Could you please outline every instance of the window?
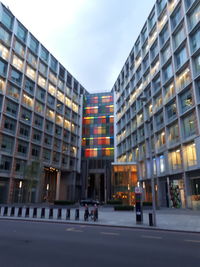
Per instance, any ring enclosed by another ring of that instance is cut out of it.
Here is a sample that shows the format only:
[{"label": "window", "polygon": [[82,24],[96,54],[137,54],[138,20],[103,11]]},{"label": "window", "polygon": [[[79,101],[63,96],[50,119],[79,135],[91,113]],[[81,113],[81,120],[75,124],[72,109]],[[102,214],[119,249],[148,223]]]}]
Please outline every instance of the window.
[{"label": "window", "polygon": [[157,3],[157,5],[158,13],[162,13],[161,12],[164,8],[166,5],[167,1],[165,0],[158,0]]},{"label": "window", "polygon": [[45,134],[44,139],[44,143],[45,145],[50,146],[52,145],[52,137],[48,135]]},{"label": "window", "polygon": [[27,64],[26,71],[26,75],[33,80],[35,80],[36,75],[36,71],[29,66]]},{"label": "window", "polygon": [[196,148],[195,143],[191,143],[189,144],[183,147],[185,148],[183,149],[184,155],[184,160],[186,164],[187,167],[193,166],[197,164],[197,159]]},{"label": "window", "polygon": [[39,62],[39,70],[45,77],[47,74],[47,66],[41,62]]},{"label": "window", "polygon": [[47,150],[48,149],[43,149],[43,159],[46,161],[50,161],[51,157],[51,151]]},{"label": "window", "polygon": [[189,109],[193,106],[194,102],[193,104],[193,98],[191,90],[190,90],[188,91],[187,91],[181,95],[180,94],[180,99],[181,109],[182,113]]},{"label": "window", "polygon": [[28,123],[31,123],[32,114],[31,111],[28,110],[24,108],[21,108],[21,120],[22,120]]},{"label": "window", "polygon": [[191,77],[190,70],[188,67],[180,73],[177,77],[176,82],[176,86],[178,90],[180,90],[184,88],[191,82]]},{"label": "window", "polygon": [[154,92],[158,91],[160,89],[161,85],[160,75],[156,77],[152,82]]},{"label": "window", "polygon": [[171,49],[169,44],[163,51],[162,54],[162,64],[163,64],[170,58],[171,54]]},{"label": "window", "polygon": [[30,127],[26,125],[20,123],[19,130],[19,135],[25,138],[29,138],[30,132]]},{"label": "window", "polygon": [[21,43],[16,40],[14,42],[14,48],[15,52],[21,56],[22,57],[24,57],[25,52],[25,48]]},{"label": "window", "polygon": [[181,153],[180,149],[175,149],[177,150],[174,150],[170,152],[169,153],[168,155],[170,168],[173,170],[177,170],[181,168],[182,166]]},{"label": "window", "polygon": [[153,60],[158,53],[158,42],[156,41],[154,45],[152,47],[150,51],[151,53],[151,59]]},{"label": "window", "polygon": [[155,11],[153,11],[149,17],[148,22],[149,20],[149,29],[150,29],[155,25],[156,21]]},{"label": "window", "polygon": [[13,20],[14,18],[12,14],[4,8],[3,9],[2,18],[1,20],[4,25],[11,30],[13,25]]},{"label": "window", "polygon": [[35,102],[35,111],[42,114],[44,113],[44,104],[40,103],[42,102],[36,101]]},{"label": "window", "polygon": [[12,159],[13,158],[9,157],[3,155],[1,156],[0,165],[0,170],[8,172],[11,170],[12,163]]},{"label": "window", "polygon": [[195,52],[200,46],[200,28],[198,28],[198,30],[191,36],[191,40],[190,43],[192,52]]},{"label": "window", "polygon": [[34,118],[34,125],[39,128],[41,129],[43,126],[43,118],[37,115],[35,115]]},{"label": "window", "polygon": [[45,97],[46,93],[44,89],[43,91],[43,89],[38,87],[36,93],[36,97],[40,100],[45,102]]},{"label": "window", "polygon": [[189,26],[191,30],[200,20],[200,4],[198,4],[190,15],[189,18]]},{"label": "window", "polygon": [[50,122],[46,120],[45,128],[47,132],[52,133],[53,133],[53,123]]},{"label": "window", "polygon": [[30,39],[29,47],[32,51],[32,53],[33,51],[36,55],[38,51],[38,47],[39,43],[31,34]]},{"label": "window", "polygon": [[57,110],[58,112],[62,113],[63,111],[64,106],[61,102],[57,100],[57,106],[56,104]]},{"label": "window", "polygon": [[195,57],[193,63],[194,61],[194,67],[195,75],[196,75],[200,74],[200,54]]},{"label": "window", "polygon": [[160,155],[159,158],[159,163],[160,173],[164,173],[165,171],[165,159],[164,155]]},{"label": "window", "polygon": [[27,31],[22,25],[22,23],[21,25],[18,21],[17,24],[18,24],[17,31],[17,37],[24,42],[26,42]]},{"label": "window", "polygon": [[194,113],[191,113],[190,115],[184,118],[182,122],[183,122],[183,132],[184,138],[190,137],[191,136],[195,134],[196,134],[196,117]]},{"label": "window", "polygon": [[9,55],[9,51],[5,46],[0,43],[0,55],[3,59],[8,60]]},{"label": "window", "polygon": [[6,106],[5,104],[6,113],[7,113],[15,117],[17,117],[18,113],[18,104],[15,103],[7,99],[6,100]]},{"label": "window", "polygon": [[55,118],[55,112],[52,110],[48,108],[46,110],[46,115],[49,119],[54,120]]},{"label": "window", "polygon": [[57,72],[57,60],[51,55],[50,65],[51,69],[55,72]]},{"label": "window", "polygon": [[11,81],[17,84],[17,85],[21,86],[22,78],[22,74],[17,71],[13,69],[11,71],[10,77]]},{"label": "window", "polygon": [[185,4],[187,9],[190,7],[195,0],[185,0]]},{"label": "window", "polygon": [[3,62],[5,61],[0,60],[0,75],[5,76],[6,76],[7,70],[7,63]]},{"label": "window", "polygon": [[25,161],[20,159],[16,159],[15,166],[15,171],[19,173],[23,174],[25,170],[26,162]]},{"label": "window", "polygon": [[49,73],[49,77],[50,81],[56,85],[57,83],[57,79],[55,75],[50,71]]},{"label": "window", "polygon": [[180,27],[182,28],[175,34],[173,38],[174,48],[175,49],[179,46],[186,37],[185,31],[184,27]]},{"label": "window", "polygon": [[48,94],[47,98],[47,102],[50,106],[54,107],[55,101],[55,97],[54,97],[49,94]]},{"label": "window", "polygon": [[14,134],[16,129],[16,121],[11,119],[7,117],[5,117],[4,124],[4,130]]},{"label": "window", "polygon": [[172,64],[169,64],[168,66],[163,69],[163,78],[164,82],[165,82],[170,79],[173,75],[173,73]]},{"label": "window", "polygon": [[18,140],[18,145],[17,150],[18,154],[22,156],[26,156],[28,152],[28,143],[24,142],[25,141]]},{"label": "window", "polygon": [[62,128],[56,125],[55,128],[55,133],[57,136],[61,136],[62,132]]},{"label": "window", "polygon": [[163,29],[161,33],[160,34],[160,45],[163,46],[166,41],[167,41],[169,36],[168,25],[166,25]]},{"label": "window", "polygon": [[15,55],[13,55],[12,62],[13,66],[17,69],[21,71],[23,70],[23,62],[20,58]]},{"label": "window", "polygon": [[42,45],[41,48],[41,54],[40,55],[41,59],[42,59],[46,62],[48,63],[49,53]]},{"label": "window", "polygon": [[171,17],[171,22],[172,30],[177,26],[180,21],[182,17],[182,13],[181,6],[179,6]]},{"label": "window", "polygon": [[144,71],[148,68],[149,64],[149,54],[144,58],[143,63],[143,69]]},{"label": "window", "polygon": [[165,132],[163,130],[161,133],[157,134],[157,141],[156,145],[158,149],[164,146],[166,142],[165,136]]},{"label": "window", "polygon": [[35,56],[29,51],[28,50],[27,60],[35,69],[37,65],[37,60],[36,56]]},{"label": "window", "polygon": [[165,102],[169,100],[175,93],[175,90],[174,83],[172,83],[168,85],[164,88],[164,98]]},{"label": "window", "polygon": [[158,110],[162,105],[162,95],[160,94],[154,98],[154,111]]},{"label": "window", "polygon": [[33,98],[28,95],[24,93],[23,92],[22,103],[28,107],[32,108],[34,103],[34,102]]},{"label": "window", "polygon": [[59,75],[64,81],[65,77],[65,71],[64,67],[63,67],[59,65]]},{"label": "window", "polygon": [[5,86],[5,80],[4,79],[0,77],[0,92],[4,92]]},{"label": "window", "polygon": [[0,27],[0,40],[4,42],[5,44],[10,45],[11,39],[11,34],[8,33],[4,28]]},{"label": "window", "polygon": [[14,142],[14,138],[10,137],[6,135],[2,135],[1,138],[1,151],[4,151],[11,154],[13,151]]},{"label": "window", "polygon": [[45,88],[46,86],[46,79],[39,75],[38,76],[38,83],[41,87]]},{"label": "window", "polygon": [[181,67],[187,60],[188,57],[186,47],[185,47],[180,50],[182,51],[180,51],[175,55],[176,67],[177,69]]},{"label": "window", "polygon": [[162,111],[160,114],[159,112],[159,114],[155,116],[155,121],[157,129],[158,128],[162,127],[164,122],[163,113]]},{"label": "window", "polygon": [[38,159],[40,155],[40,147],[33,145],[32,146],[31,153],[32,157],[37,158]]},{"label": "window", "polygon": [[170,120],[174,119],[175,118],[177,114],[177,110],[176,103],[174,102],[170,104],[171,105],[166,106],[166,111],[167,119]]},{"label": "window", "polygon": [[171,143],[171,145],[179,141],[179,128],[177,123],[175,124],[174,124],[168,128],[168,141],[170,145]]}]

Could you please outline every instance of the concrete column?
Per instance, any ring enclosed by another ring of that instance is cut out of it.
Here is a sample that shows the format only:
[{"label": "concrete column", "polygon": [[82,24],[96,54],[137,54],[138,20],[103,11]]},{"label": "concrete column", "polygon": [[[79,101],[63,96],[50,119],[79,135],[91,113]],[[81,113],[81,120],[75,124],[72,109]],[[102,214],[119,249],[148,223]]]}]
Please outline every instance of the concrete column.
[{"label": "concrete column", "polygon": [[185,200],[185,204],[186,208],[192,208],[191,193],[190,182],[190,178],[186,176],[186,174],[184,171],[183,176],[184,184]]},{"label": "concrete column", "polygon": [[60,185],[61,171],[58,171],[57,174],[56,189],[56,200],[59,200],[60,192]]},{"label": "concrete column", "polygon": [[170,189],[169,182],[170,184],[169,177],[167,177],[167,191],[169,204],[169,208],[171,208],[171,200]]}]

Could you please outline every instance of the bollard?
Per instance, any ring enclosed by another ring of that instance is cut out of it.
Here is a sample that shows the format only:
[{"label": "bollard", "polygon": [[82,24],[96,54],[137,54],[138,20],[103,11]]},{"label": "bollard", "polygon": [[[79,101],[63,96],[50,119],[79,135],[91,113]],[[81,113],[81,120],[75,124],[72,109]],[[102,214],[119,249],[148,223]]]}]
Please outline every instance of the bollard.
[{"label": "bollard", "polygon": [[60,208],[58,208],[58,213],[57,218],[60,219],[61,219],[62,215],[62,209]]},{"label": "bollard", "polygon": [[11,211],[10,216],[14,216],[15,212],[15,207],[11,207]]},{"label": "bollard", "polygon": [[21,217],[22,215],[22,207],[19,207],[18,212],[18,217]]},{"label": "bollard", "polygon": [[79,220],[79,209],[76,209],[75,212],[75,220]]},{"label": "bollard", "polygon": [[33,212],[33,218],[37,217],[37,209],[38,208],[34,207]]},{"label": "bollard", "polygon": [[7,216],[8,214],[8,207],[4,207],[4,209],[3,216]]},{"label": "bollard", "polygon": [[66,220],[67,219],[71,220],[70,219],[70,209],[68,207],[67,212]]},{"label": "bollard", "polygon": [[26,207],[25,217],[29,217],[30,212],[30,208],[28,207]]},{"label": "bollard", "polygon": [[53,218],[53,208],[50,208],[49,215],[49,219],[52,218]]},{"label": "bollard", "polygon": [[41,218],[44,218],[45,216],[45,208],[42,208],[41,213]]},{"label": "bollard", "polygon": [[149,213],[149,226],[153,226],[153,214],[151,213]]}]

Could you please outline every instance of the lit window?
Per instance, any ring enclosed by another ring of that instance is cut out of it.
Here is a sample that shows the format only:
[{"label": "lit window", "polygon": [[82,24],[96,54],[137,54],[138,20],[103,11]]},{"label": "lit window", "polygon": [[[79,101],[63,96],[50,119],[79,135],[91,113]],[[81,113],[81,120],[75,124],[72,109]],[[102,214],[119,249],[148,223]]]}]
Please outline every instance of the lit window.
[{"label": "lit window", "polygon": [[36,75],[36,71],[30,67],[28,66],[27,65],[26,74],[27,76],[34,80],[35,80]]},{"label": "lit window", "polygon": [[42,87],[46,87],[46,79],[39,75],[38,78],[38,84]]},{"label": "lit window", "polygon": [[9,55],[9,51],[6,47],[1,44],[0,45],[0,55],[3,59],[8,60]]},{"label": "lit window", "polygon": [[185,146],[184,147],[184,151],[183,149],[184,155],[184,159],[187,166],[188,167],[193,166],[197,164],[197,160],[196,149],[195,143],[191,143],[193,144],[189,144]]},{"label": "lit window", "polygon": [[23,61],[15,55],[13,55],[12,63],[18,70],[22,71],[23,67]]}]

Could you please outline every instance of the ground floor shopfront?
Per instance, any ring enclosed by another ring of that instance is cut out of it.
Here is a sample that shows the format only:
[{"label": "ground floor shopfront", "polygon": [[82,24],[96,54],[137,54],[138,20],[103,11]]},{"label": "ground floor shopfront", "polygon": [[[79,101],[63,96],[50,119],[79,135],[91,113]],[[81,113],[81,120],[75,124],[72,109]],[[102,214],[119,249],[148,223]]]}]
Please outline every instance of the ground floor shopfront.
[{"label": "ground floor shopfront", "polygon": [[42,169],[41,174],[36,176],[32,175],[28,176],[22,174],[17,177],[9,177],[6,173],[0,176],[0,203],[40,203],[45,202],[50,203],[54,203],[55,200],[65,200],[78,201],[80,196],[81,188],[79,176],[81,176],[75,172],[64,171],[51,167],[46,167]]},{"label": "ground floor shopfront", "polygon": [[[178,173],[175,175],[171,175],[163,177],[154,178],[155,180],[155,189],[157,206],[161,207],[178,208],[183,208],[200,209],[200,171],[192,171],[194,172]],[[141,184],[143,188],[143,197],[144,201],[150,202],[152,201],[151,190],[151,178],[146,180],[141,180]]]}]

